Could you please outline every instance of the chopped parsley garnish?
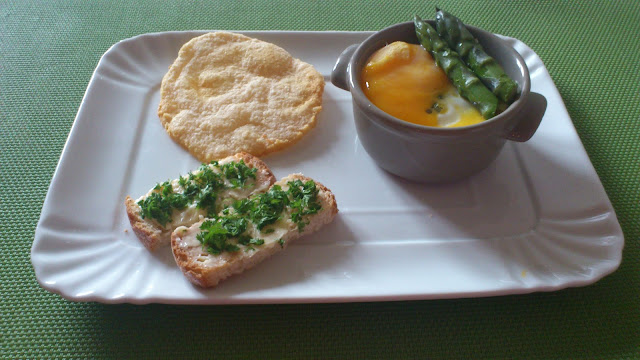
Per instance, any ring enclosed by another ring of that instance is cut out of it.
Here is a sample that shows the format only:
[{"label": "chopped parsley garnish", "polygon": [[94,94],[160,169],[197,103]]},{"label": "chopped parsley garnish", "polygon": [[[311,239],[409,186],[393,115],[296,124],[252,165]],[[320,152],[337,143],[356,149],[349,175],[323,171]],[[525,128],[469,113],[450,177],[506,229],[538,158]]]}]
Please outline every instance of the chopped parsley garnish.
[{"label": "chopped parsley garnish", "polygon": [[239,237],[238,242],[239,244],[247,246],[250,245],[263,245],[265,240],[257,238],[252,238],[246,235]]},{"label": "chopped parsley garnish", "polygon": [[256,168],[249,168],[242,159],[238,162],[232,162],[221,165],[221,170],[224,175],[235,188],[243,187],[247,179],[251,178],[255,179],[257,170]]},{"label": "chopped parsley garnish", "polygon": [[298,179],[294,181],[288,182],[289,188],[289,192],[292,196],[291,206],[292,210],[291,215],[291,220],[298,225],[298,230],[301,232],[308,223],[309,221],[305,219],[305,215],[309,215],[317,213],[321,209],[321,205],[317,200],[318,191],[316,185],[313,181],[308,181],[304,183]]},{"label": "chopped parsley garnish", "polygon": [[243,200],[238,200],[233,203],[232,205],[236,212],[240,214],[246,214],[250,210],[252,205],[252,201],[248,199],[241,199]]},{"label": "chopped parsley garnish", "polygon": [[204,189],[203,188],[197,196],[196,202],[198,209],[203,209],[207,211],[207,217],[216,217],[216,208],[217,192],[214,186],[207,185]]},{"label": "chopped parsley garnish", "polygon": [[254,250],[253,246],[264,245],[264,239],[252,238],[244,233],[247,227],[247,221],[245,218],[231,217],[224,217],[213,220],[207,220],[202,223],[200,227],[202,231],[195,236],[202,244],[204,249],[208,252],[216,255],[225,251],[230,252],[234,252],[240,250],[239,244]]},{"label": "chopped parsley garnish", "polygon": [[211,254],[219,254],[224,251],[233,252],[240,250],[238,246],[228,241],[230,234],[221,221],[217,220],[207,220],[202,223],[200,227],[202,231],[195,237],[202,243],[204,248]]},{"label": "chopped parsley garnish", "polygon": [[273,185],[268,192],[258,195],[253,201],[253,205],[249,211],[250,218],[260,231],[265,226],[276,222],[289,202],[289,198],[287,192],[283,191],[279,185]]},{"label": "chopped parsley garnish", "polygon": [[138,204],[141,208],[140,215],[143,218],[153,218],[164,227],[169,222],[171,222],[172,213],[173,209],[182,209],[186,207],[188,203],[187,197],[182,194],[174,193],[171,185],[168,181],[164,183],[156,185],[154,189],[159,191],[151,193],[151,195],[144,199],[139,201]]},{"label": "chopped parsley garnish", "polygon": [[256,238],[252,238],[246,235],[242,236],[238,238],[238,243],[245,246],[245,251],[247,252],[256,249],[251,245],[255,245],[257,246],[265,244],[263,239]]},{"label": "chopped parsley garnish", "polygon": [[[425,111],[430,114],[434,112],[440,113],[447,109],[445,107],[445,106],[437,101],[433,103],[430,108],[429,108]],[[439,96],[438,94],[438,99],[442,100],[444,97],[441,93]]]},{"label": "chopped parsley garnish", "polygon": [[223,217],[221,221],[222,226],[226,229],[229,235],[236,237],[246,231],[247,225],[247,221],[245,218]]},{"label": "chopped parsley garnish", "polygon": [[[298,231],[302,231],[309,222],[308,215],[316,214],[322,208],[317,198],[318,190],[314,181],[307,181],[295,180],[287,183],[288,189],[284,191],[280,185],[273,185],[267,192],[256,195],[251,198],[235,201],[231,206],[226,208],[212,220],[204,221],[200,228],[202,231],[197,235],[197,239],[202,243],[204,249],[210,253],[216,255],[225,251],[232,252],[240,250],[240,246],[244,246],[246,251],[255,250],[254,246],[259,246],[265,243],[265,239],[253,238],[247,234],[251,222],[255,228],[265,234],[276,232],[273,227],[264,228],[280,220],[289,212],[291,221],[297,225]],[[283,248],[285,241],[281,238],[276,241]]]},{"label": "chopped parsley garnish", "polygon": [[[202,164],[197,171],[181,177],[176,181],[180,189],[175,192],[172,183],[168,181],[156,185],[153,192],[146,198],[137,203],[141,208],[140,214],[141,218],[152,218],[164,227],[172,221],[173,210],[181,210],[194,203],[198,209],[203,209],[208,217],[215,218],[223,205],[219,204],[225,200],[219,197],[220,191],[226,188],[225,179],[230,183],[230,188],[238,188],[248,186],[247,181],[251,178],[255,180],[257,169],[248,167],[242,159],[238,162],[230,162],[220,166],[216,160],[208,164]],[[217,167],[218,171],[214,171]]]},{"label": "chopped parsley garnish", "polygon": [[192,200],[197,196],[200,191],[200,187],[196,184],[192,182],[190,178],[181,176],[178,181],[178,184],[184,189],[183,194],[188,197],[191,201]]}]

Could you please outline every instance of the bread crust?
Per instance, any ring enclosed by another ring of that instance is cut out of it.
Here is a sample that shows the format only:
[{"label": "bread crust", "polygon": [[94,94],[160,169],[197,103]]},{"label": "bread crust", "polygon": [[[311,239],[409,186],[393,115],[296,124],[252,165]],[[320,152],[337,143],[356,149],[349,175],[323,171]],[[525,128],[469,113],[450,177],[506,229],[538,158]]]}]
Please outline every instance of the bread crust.
[{"label": "bread crust", "polygon": [[[126,212],[133,230],[136,235],[144,246],[150,251],[154,251],[160,246],[169,244],[171,233],[174,229],[163,227],[155,221],[150,219],[143,219],[140,215],[140,206],[130,196],[126,196],[125,201]],[[240,152],[236,154],[220,160],[221,161],[231,160],[236,161],[243,160],[248,167],[257,169],[256,174],[256,183],[265,185],[265,188],[272,185],[276,179],[272,172],[264,162],[257,157],[245,152]],[[262,187],[256,186],[256,190]]]},{"label": "bread crust", "polygon": [[158,245],[162,243],[163,233],[162,229],[151,222],[141,218],[140,213],[141,208],[130,196],[126,196],[125,201],[126,212],[132,228],[134,232],[143,245],[150,251],[154,251]]},{"label": "bread crust", "polygon": [[[320,183],[314,181],[319,192],[318,197],[322,207],[321,211],[314,215],[309,217],[310,222],[306,225],[302,233],[298,232],[295,224],[291,223],[291,227],[282,238],[284,243],[273,242],[262,245],[254,251],[248,252],[240,251],[231,253],[227,252],[217,255],[204,253],[202,246],[197,240],[188,239],[191,235],[194,239],[202,222],[197,223],[188,228],[179,228],[171,234],[171,245],[175,260],[181,270],[190,282],[201,287],[214,287],[221,281],[235,274],[239,274],[251,268],[280,251],[284,250],[290,243],[300,237],[316,231],[333,220],[338,212],[337,203],[333,194],[327,187]],[[304,182],[312,179],[300,174],[292,174],[275,183],[281,185],[293,180],[299,179]]]},{"label": "bread crust", "polygon": [[[275,183],[276,179],[270,168],[259,158],[249,153],[245,152],[239,152],[232,156],[238,161],[242,159],[248,167],[257,169],[257,174],[263,174],[264,177],[263,180],[271,184]],[[260,179],[256,179],[256,181],[260,181]]]}]

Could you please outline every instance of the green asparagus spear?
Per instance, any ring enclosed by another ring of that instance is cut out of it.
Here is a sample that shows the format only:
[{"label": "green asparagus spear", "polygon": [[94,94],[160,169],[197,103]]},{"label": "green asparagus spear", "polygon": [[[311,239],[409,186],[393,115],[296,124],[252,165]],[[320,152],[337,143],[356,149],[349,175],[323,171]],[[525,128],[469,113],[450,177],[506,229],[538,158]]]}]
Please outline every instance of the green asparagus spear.
[{"label": "green asparagus spear", "polygon": [[416,15],[414,19],[415,28],[417,36],[422,46],[433,55],[437,65],[442,68],[458,91],[461,96],[471,102],[480,112],[485,119],[489,119],[495,115],[498,105],[498,99],[461,60],[456,52],[451,50],[446,43],[438,35],[435,29]]},{"label": "green asparagus spear", "polygon": [[468,30],[460,19],[442,10],[436,8],[436,27],[439,34],[448,44],[451,48],[457,52],[463,60],[492,92],[502,101],[509,105],[513,100],[517,93],[517,84],[506,74],[501,66],[490,56],[486,53],[481,45],[478,41]]}]

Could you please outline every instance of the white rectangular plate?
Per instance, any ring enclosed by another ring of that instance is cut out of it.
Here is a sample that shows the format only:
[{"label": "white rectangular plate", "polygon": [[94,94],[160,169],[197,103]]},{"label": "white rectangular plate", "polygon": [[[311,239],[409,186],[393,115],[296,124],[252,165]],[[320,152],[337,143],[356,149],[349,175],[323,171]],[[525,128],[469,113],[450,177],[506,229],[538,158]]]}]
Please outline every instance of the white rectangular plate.
[{"label": "white rectangular plate", "polygon": [[[299,171],[325,184],[334,192],[341,212],[333,223],[258,266],[207,291],[190,285],[175,265],[169,247],[152,254],[141,245],[131,230],[122,201],[128,193],[136,199],[155,184],[197,168],[199,163],[167,136],[156,115],[161,80],[183,44],[204,31],[147,34],[121,41],[105,52],[92,77],[53,178],[35,234],[31,257],[38,281],[46,289],[74,301],[201,304],[329,302],[427,299],[483,296],[548,291],[592,283],[619,267],[624,239],[614,211],[578,137],[559,94],[540,58],[520,40],[505,38],[525,58],[532,75],[532,90],[544,95],[548,102],[547,112],[535,136],[527,143],[508,143],[496,161],[488,169],[464,182],[445,186],[426,186],[406,182],[379,169],[360,146],[353,123],[350,94],[327,83],[317,127],[293,147],[263,158],[278,178]],[[312,65],[328,79],[336,58],[346,46],[363,41],[370,32],[244,32],[249,36],[274,43]]]}]

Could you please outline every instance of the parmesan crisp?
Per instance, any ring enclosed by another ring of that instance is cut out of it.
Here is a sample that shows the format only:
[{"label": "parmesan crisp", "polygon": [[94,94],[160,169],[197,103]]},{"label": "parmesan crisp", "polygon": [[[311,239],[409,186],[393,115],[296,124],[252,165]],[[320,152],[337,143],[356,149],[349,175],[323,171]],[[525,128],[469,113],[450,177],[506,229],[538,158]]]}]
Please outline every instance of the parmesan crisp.
[{"label": "parmesan crisp", "polygon": [[282,149],[296,142],[316,125],[316,115],[320,112],[325,79],[311,65],[294,58],[282,48],[270,43],[229,32],[213,32],[194,38],[184,45],[162,81],[158,115],[169,136],[202,162],[208,162],[243,151],[258,156]]}]

